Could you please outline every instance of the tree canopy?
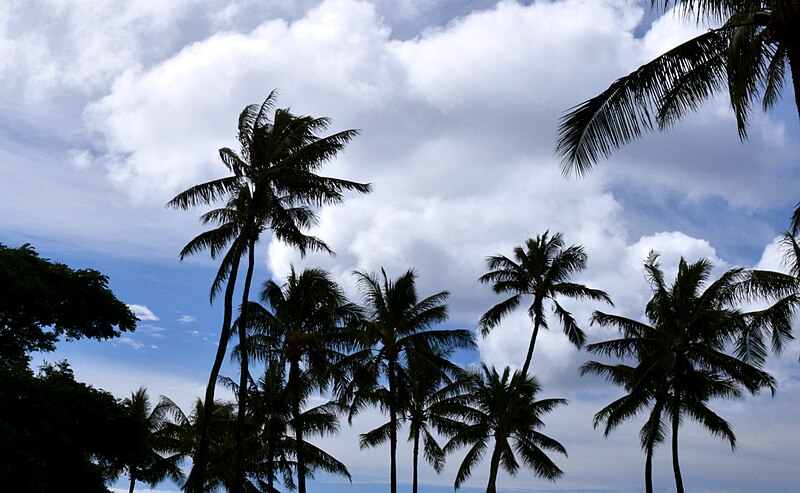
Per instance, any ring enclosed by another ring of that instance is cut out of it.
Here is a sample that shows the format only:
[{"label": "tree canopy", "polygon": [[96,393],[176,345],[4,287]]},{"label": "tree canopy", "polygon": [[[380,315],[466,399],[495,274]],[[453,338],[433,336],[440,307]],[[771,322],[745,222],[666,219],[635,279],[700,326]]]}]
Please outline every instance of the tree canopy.
[{"label": "tree canopy", "polygon": [[122,331],[131,331],[135,329],[137,319],[126,305],[114,296],[108,285],[108,277],[95,270],[89,269],[72,269],[66,265],[41,258],[31,245],[26,244],[18,248],[10,248],[0,244],[0,364],[8,365],[18,361],[27,361],[27,354],[33,351],[53,351],[60,335],[69,339],[90,338],[103,340],[119,336]]}]

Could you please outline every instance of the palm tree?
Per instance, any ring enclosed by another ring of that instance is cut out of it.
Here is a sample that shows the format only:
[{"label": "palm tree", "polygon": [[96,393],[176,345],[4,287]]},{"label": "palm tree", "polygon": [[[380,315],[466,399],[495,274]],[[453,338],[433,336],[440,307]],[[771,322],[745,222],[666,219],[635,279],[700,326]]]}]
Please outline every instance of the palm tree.
[{"label": "palm tree", "polygon": [[800,0],[651,0],[651,5],[675,6],[687,16],[721,25],[685,42],[614,82],[601,94],[574,107],[561,119],[556,150],[562,158],[562,171],[566,174],[573,170],[580,174],[588,172],[598,159],[609,157],[614,150],[654,128],[665,129],[713,95],[727,88],[742,140],[746,138],[748,118],[751,108],[760,95],[765,110],[775,105],[781,96],[787,64],[791,70],[796,103],[800,116],[800,35],[797,28],[800,23]]},{"label": "palm tree", "polygon": [[[429,348],[415,348],[405,353],[406,365],[399,365],[395,382],[398,409],[398,421],[405,420],[409,424],[408,441],[412,442],[412,493],[417,493],[419,488],[419,467],[420,445],[424,459],[439,473],[443,470],[445,462],[445,454],[433,433],[440,418],[439,403],[453,392],[454,379],[462,375],[463,370],[448,359],[452,352],[451,348],[434,351]],[[377,447],[390,439],[391,420],[359,437],[361,448]],[[375,390],[372,399],[384,409],[388,410],[389,394],[386,388],[380,388]]]},{"label": "palm tree", "polygon": [[[312,458],[321,464],[329,463],[337,473],[334,462],[326,462],[324,456],[304,445],[305,433],[334,431],[335,427],[321,428],[308,421],[309,416],[301,411],[312,389],[324,390],[336,378],[336,366],[344,357],[344,351],[350,347],[349,335],[343,328],[361,317],[361,310],[347,300],[341,287],[323,269],[307,269],[298,274],[292,268],[285,284],[281,286],[269,279],[265,284],[260,298],[267,307],[254,303],[250,305],[251,323],[255,330],[249,350],[254,357],[268,361],[282,361],[289,366],[285,390],[291,409],[291,425],[295,432],[298,485],[298,493],[305,493],[309,462]],[[333,407],[329,406],[318,411],[330,411]],[[315,457],[306,456],[309,449]]]},{"label": "palm tree", "polygon": [[292,460],[294,444],[292,438],[288,433],[292,417],[291,408],[286,389],[285,363],[278,361],[274,361],[267,364],[264,375],[260,378],[255,388],[251,389],[251,395],[249,399],[252,417],[258,424],[259,441],[262,449],[259,468],[261,477],[266,479],[266,491],[272,493],[276,490],[274,484],[280,474],[286,487],[294,487],[292,475],[297,463]]},{"label": "palm tree", "polygon": [[[204,400],[197,398],[194,403],[192,410],[188,417],[174,402],[169,406],[173,421],[165,425],[165,433],[169,438],[171,446],[186,457],[190,457],[196,463],[204,432],[208,441],[206,456],[206,466],[202,484],[192,484],[187,481],[183,486],[184,491],[195,489],[205,492],[213,491],[224,488],[229,490],[233,488],[232,476],[235,447],[235,432],[236,414],[235,407],[231,402],[213,401],[210,411],[206,411]],[[205,419],[210,419],[206,426],[201,422]]]},{"label": "palm tree", "polygon": [[[293,474],[298,464],[296,458],[301,448],[309,476],[316,469],[352,479],[345,465],[323,450],[305,440],[297,442],[297,422],[302,424],[304,436],[318,435],[322,436],[336,434],[338,430],[337,403],[329,402],[310,408],[306,406],[308,399],[316,384],[304,371],[300,380],[302,397],[300,419],[293,418],[293,395],[296,391],[288,386],[285,361],[269,361],[262,378],[248,389],[250,407],[248,412],[245,472],[245,488],[249,491],[277,492],[275,481],[280,478],[287,489],[296,489]],[[238,393],[238,387],[234,380],[223,378],[224,383]],[[232,483],[233,476],[229,476],[226,480]]]},{"label": "palm tree", "polygon": [[440,418],[438,403],[450,394],[453,381],[463,376],[463,370],[449,360],[452,349],[439,350],[439,354],[427,348],[417,348],[407,353],[408,397],[406,412],[409,429],[408,440],[412,442],[412,493],[418,493],[418,469],[420,449],[421,444],[424,458],[437,473],[443,470],[445,462],[445,454],[434,435],[434,430]]},{"label": "palm tree", "polygon": [[172,403],[169,399],[162,397],[156,406],[151,407],[150,401],[146,388],[141,388],[131,393],[131,397],[124,399],[122,403],[129,417],[134,420],[140,432],[132,448],[134,452],[125,466],[130,479],[129,493],[133,493],[136,481],[143,482],[153,487],[158,483],[166,479],[179,483],[183,481],[183,476],[179,464],[182,458],[182,454],[174,453],[165,457],[162,453],[177,452],[171,449],[164,432],[164,428],[172,408]]},{"label": "palm tree", "polygon": [[[276,97],[274,90],[261,105],[249,105],[240,113],[238,139],[242,148],[239,154],[228,148],[219,149],[220,159],[233,175],[191,187],[171,200],[167,206],[184,209],[202,204],[211,205],[226,199],[226,206],[202,215],[203,224],[216,224],[217,228],[199,235],[187,244],[181,252],[181,258],[209,248],[212,258],[226,252],[211,288],[212,301],[226,281],[223,322],[218,349],[205,396],[206,405],[213,402],[215,386],[230,336],[233,313],[233,295],[240,262],[244,255],[248,256],[238,335],[243,348],[246,344],[249,294],[255,262],[255,246],[264,229],[270,229],[276,238],[300,250],[303,255],[309,250],[332,251],[322,240],[303,233],[303,229],[315,225],[318,219],[314,207],[342,203],[345,190],[369,194],[371,185],[316,174],[324,164],[335,157],[359,131],[347,130],[324,137],[317,135],[329,126],[331,119],[292,115],[288,109],[278,109],[270,116]],[[248,351],[243,349],[241,360],[239,408],[237,419],[239,429],[243,429],[246,413],[246,393],[248,374]],[[236,491],[241,493],[243,481],[243,436],[240,430],[237,434],[237,476]],[[208,440],[202,438],[196,468],[197,484],[202,484],[204,452]]]},{"label": "palm tree", "polygon": [[524,247],[514,247],[514,260],[502,255],[487,257],[487,265],[490,271],[479,278],[481,283],[492,283],[492,291],[497,294],[512,293],[511,297],[495,305],[480,318],[479,327],[484,338],[503,318],[518,307],[526,295],[533,296],[527,312],[533,323],[533,330],[527,354],[521,372],[526,376],[530,366],[539,329],[549,327],[544,313],[546,301],[550,302],[553,311],[559,319],[568,338],[577,347],[581,347],[585,340],[585,334],[578,326],[572,315],[559,304],[555,297],[562,296],[570,298],[601,300],[613,305],[606,292],[568,281],[570,277],[586,268],[587,256],[582,247],[574,245],[565,249],[561,232],[550,237],[548,230],[542,235],[526,241]]},{"label": "palm tree", "polygon": [[771,375],[741,358],[727,354],[726,348],[753,324],[765,327],[791,324],[781,303],[759,310],[744,313],[736,306],[744,300],[758,298],[771,291],[769,279],[737,268],[727,271],[717,280],[705,286],[713,265],[705,259],[690,264],[681,258],[674,284],[667,285],[656,254],[652,252],[645,263],[645,269],[654,294],[645,311],[649,324],[616,315],[595,312],[591,321],[605,327],[616,327],[622,334],[622,338],[588,345],[586,349],[593,353],[635,359],[635,366],[609,364],[592,361],[582,367],[581,372],[602,375],[612,382],[625,388],[628,393],[596,414],[595,424],[606,421],[605,434],[652,405],[652,411],[641,433],[642,445],[648,454],[646,466],[646,489],[652,493],[651,465],[652,449],[665,438],[664,419],[670,422],[673,469],[678,492],[684,492],[678,456],[679,426],[686,415],[696,421],[712,433],[728,440],[731,446],[735,448],[735,436],[729,424],[708,407],[709,401],[719,398],[742,398],[744,391],[754,394],[765,388],[775,392],[776,383]]},{"label": "palm tree", "polygon": [[474,371],[460,382],[462,392],[441,402],[442,411],[450,416],[448,420],[442,420],[440,429],[451,437],[443,449],[448,453],[464,446],[470,447],[457,472],[454,486],[457,490],[471,475],[473,469],[484,456],[493,438],[494,442],[491,451],[489,476],[486,493],[496,493],[496,481],[500,466],[514,476],[519,470],[518,458],[538,476],[554,481],[564,473],[547,455],[546,450],[567,455],[565,448],[557,441],[538,431],[543,426],[542,415],[568,402],[563,399],[535,400],[540,387],[535,377],[516,371],[511,377],[509,366],[500,375],[494,367],[490,368],[482,363],[480,371]]},{"label": "palm tree", "polygon": [[[471,348],[475,345],[471,332],[464,329],[431,329],[433,325],[447,321],[447,307],[444,302],[450,294],[446,290],[419,300],[416,288],[416,273],[410,269],[393,282],[388,279],[386,272],[382,269],[380,279],[374,274],[361,271],[355,272],[367,314],[366,320],[360,328],[362,350],[354,354],[352,359],[360,362],[361,366],[357,370],[356,384],[359,388],[352,400],[350,417],[367,403],[377,403],[389,413],[389,423],[361,436],[361,448],[375,445],[388,439],[390,444],[390,492],[397,493],[397,434],[401,415],[407,407],[408,391],[407,363],[410,354],[433,361],[440,360],[439,356],[455,348]],[[387,387],[383,387],[379,382],[382,377],[386,379]]]}]

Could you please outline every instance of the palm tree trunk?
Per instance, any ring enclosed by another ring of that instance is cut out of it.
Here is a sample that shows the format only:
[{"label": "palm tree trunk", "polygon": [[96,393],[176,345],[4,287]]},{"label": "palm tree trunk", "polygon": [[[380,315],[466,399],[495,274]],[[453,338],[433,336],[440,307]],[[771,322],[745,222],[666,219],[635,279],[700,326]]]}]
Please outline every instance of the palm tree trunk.
[{"label": "palm tree trunk", "polygon": [[214,363],[209,378],[204,400],[203,415],[200,422],[200,438],[197,450],[193,459],[193,466],[185,486],[188,493],[204,493],[204,489],[207,467],[207,458],[210,440],[209,433],[209,425],[211,420],[216,384],[222,364],[227,353],[227,346],[230,336],[233,307],[233,296],[240,260],[237,255],[232,262],[224,297],[224,311],[223,322]]},{"label": "palm tree trunk", "polygon": [[522,368],[521,373],[524,380],[527,375],[531,363],[536,341],[538,335],[539,329],[539,324],[534,320],[534,326],[532,335],[527,354],[526,359]]},{"label": "palm tree trunk", "polygon": [[675,475],[676,489],[677,493],[684,493],[684,489],[682,479],[679,462],[678,449],[678,433],[680,422],[680,415],[679,411],[680,407],[679,402],[676,402],[672,418],[672,454],[674,477]]},{"label": "palm tree trunk", "polygon": [[240,354],[240,373],[236,435],[236,449],[234,493],[244,493],[245,469],[245,449],[244,442],[245,436],[244,432],[246,412],[246,402],[249,377],[249,362],[247,342],[248,310],[249,295],[253,274],[255,261],[254,257],[255,247],[255,240],[251,239],[248,242],[248,263],[241,303],[238,331]]},{"label": "palm tree trunk", "polygon": [[397,400],[395,395],[396,391],[395,386],[395,361],[391,359],[388,363],[389,404],[390,426],[390,493],[397,493],[397,466],[396,461],[397,439]]},{"label": "palm tree trunk", "polygon": [[495,442],[495,446],[492,455],[490,463],[489,479],[487,486],[486,493],[496,493],[496,481],[499,469],[500,459],[500,447],[496,437]]},{"label": "palm tree trunk", "polygon": [[306,493],[306,478],[307,472],[303,436],[303,425],[300,410],[300,394],[299,390],[300,382],[300,370],[298,361],[291,361],[290,366],[290,374],[287,383],[292,385],[292,412],[295,430],[296,452],[298,482],[297,480],[298,493]]},{"label": "palm tree trunk", "polygon": [[419,452],[420,434],[418,429],[414,430],[413,438],[412,481],[412,493],[418,493],[418,466]]},{"label": "palm tree trunk", "polygon": [[653,493],[652,468],[652,464],[654,452],[656,431],[659,425],[661,413],[663,408],[663,403],[659,398],[656,402],[650,418],[650,434],[646,444],[645,484],[646,489],[646,493]]},{"label": "palm tree trunk", "polygon": [[135,484],[135,477],[133,473],[131,473],[130,478],[130,482],[129,493],[133,493],[134,492]]},{"label": "palm tree trunk", "polygon": [[653,493],[652,472],[652,464],[654,449],[653,447],[648,447],[646,451],[645,476],[645,481],[646,493]]}]

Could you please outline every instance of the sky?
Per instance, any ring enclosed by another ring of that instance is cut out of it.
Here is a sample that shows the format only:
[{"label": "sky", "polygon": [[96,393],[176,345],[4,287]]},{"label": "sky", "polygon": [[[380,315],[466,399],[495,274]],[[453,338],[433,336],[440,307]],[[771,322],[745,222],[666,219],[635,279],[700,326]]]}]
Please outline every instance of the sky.
[{"label": "sky", "polygon": [[[640,319],[650,292],[641,267],[649,251],[658,251],[668,278],[674,275],[679,257],[713,260],[715,276],[734,266],[782,269],[777,240],[786,228],[800,188],[800,126],[791,89],[770,113],[753,112],[748,141],[740,142],[727,100],[715,99],[665,133],[650,134],[619,151],[584,178],[562,176],[554,150],[558,119],[567,109],[602,91],[615,79],[707,28],[626,0],[490,1],[374,0],[190,0],[156,1],[4,0],[0,6],[0,242],[13,247],[30,242],[44,258],[108,274],[111,288],[140,318],[137,330],[113,341],[71,341],[39,359],[68,359],[80,379],[122,397],[145,385],[152,396],[167,395],[186,410],[202,392],[214,357],[222,306],[209,304],[208,291],[217,266],[204,253],[180,262],[179,249],[203,229],[197,218],[205,210],[175,211],[164,205],[182,189],[226,174],[216,150],[235,146],[238,112],[278,89],[277,106],[298,114],[332,117],[331,132],[357,127],[361,132],[323,174],[373,184],[371,195],[349,195],[342,206],[320,209],[320,223],[313,231],[338,253],[301,255],[265,235],[259,247],[256,281],[283,280],[290,268],[321,267],[330,271],[353,299],[358,299],[353,270],[387,271],[393,278],[414,267],[421,295],[449,290],[450,327],[474,329],[481,314],[501,299],[477,281],[490,254],[510,255],[513,247],[546,231],[563,233],[567,245],[583,245],[589,265],[575,280],[610,293],[616,307],[564,301],[594,343],[616,335],[588,323],[596,308]],[[592,426],[592,415],[621,393],[599,378],[577,376],[589,355],[570,346],[555,322],[540,336],[532,368],[543,386],[541,397],[565,397],[570,403],[545,417],[546,432],[566,446],[569,458],[555,458],[565,476],[552,484],[523,469],[516,477],[500,474],[500,491],[623,492],[642,490],[644,457],[638,446],[639,420],[626,424],[607,438]],[[736,451],[688,421],[682,429],[681,450],[685,485],[695,492],[790,492],[799,481],[800,344],[794,343],[767,364],[779,383],[778,394],[714,403],[714,410],[730,421],[737,436]],[[370,411],[319,444],[348,465],[357,491],[388,489],[388,448],[359,452],[356,435],[384,422],[378,411]],[[521,367],[531,325],[521,309],[478,343],[478,351],[459,354],[460,363]],[[454,455],[441,475],[422,467],[423,491],[450,491],[460,457]],[[673,489],[668,447],[656,450],[654,475],[657,492]],[[410,491],[410,448],[400,445],[400,491]],[[309,485],[315,492],[351,491],[336,479],[320,477]],[[487,468],[477,468],[465,491],[485,485]],[[236,376],[235,367],[226,363],[222,374]]]}]

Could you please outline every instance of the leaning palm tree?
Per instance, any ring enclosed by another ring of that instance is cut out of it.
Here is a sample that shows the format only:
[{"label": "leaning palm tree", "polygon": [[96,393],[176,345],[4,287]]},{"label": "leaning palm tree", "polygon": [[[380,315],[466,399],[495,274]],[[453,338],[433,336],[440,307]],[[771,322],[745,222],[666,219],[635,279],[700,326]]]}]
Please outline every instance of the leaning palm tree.
[{"label": "leaning palm tree", "polygon": [[[317,173],[324,164],[334,158],[359,131],[347,130],[323,137],[317,134],[329,127],[330,119],[294,115],[287,109],[278,109],[270,116],[276,97],[274,90],[261,105],[250,105],[240,114],[238,139],[242,149],[239,154],[228,148],[219,149],[220,159],[233,175],[191,187],[171,200],[167,206],[183,209],[225,201],[226,206],[202,215],[203,224],[216,224],[217,228],[201,234],[188,243],[181,253],[181,258],[209,248],[212,258],[225,253],[211,289],[211,301],[226,282],[223,321],[217,353],[210,376],[205,398],[206,405],[213,402],[216,381],[227,350],[233,316],[233,295],[241,258],[247,254],[247,264],[238,329],[239,344],[246,345],[247,309],[255,261],[255,246],[263,230],[270,229],[276,238],[298,249],[303,255],[309,250],[332,251],[323,241],[302,231],[318,222],[315,207],[342,203],[345,191],[370,192],[370,185],[336,178],[321,176]],[[241,360],[239,408],[237,420],[240,429],[244,426],[248,372],[248,351],[243,350]],[[240,430],[237,435],[237,474],[236,492],[241,493],[243,481],[243,437]],[[207,438],[203,438],[193,473],[201,485],[204,472],[204,451],[207,446]]]},{"label": "leaning palm tree", "polygon": [[505,368],[502,374],[482,363],[480,371],[474,371],[460,382],[461,393],[440,402],[441,412],[450,416],[448,420],[440,420],[440,430],[451,437],[443,449],[448,453],[465,446],[469,448],[458,470],[454,485],[456,490],[470,477],[475,466],[482,460],[492,441],[489,468],[489,475],[486,493],[496,493],[496,481],[501,466],[513,476],[519,471],[519,462],[517,457],[538,476],[554,481],[564,473],[548,456],[545,451],[551,451],[567,455],[565,448],[557,441],[538,431],[543,426],[542,415],[568,402],[563,399],[551,399],[535,400],[540,388],[536,378],[517,371],[511,377],[509,367]]},{"label": "leaning palm tree", "polygon": [[[344,359],[345,351],[351,348],[350,337],[344,327],[362,317],[359,307],[349,302],[341,288],[326,271],[319,269],[306,269],[299,274],[292,268],[284,286],[269,279],[264,285],[261,297],[264,306],[252,302],[250,307],[251,319],[250,323],[255,332],[251,337],[253,342],[248,348],[252,357],[272,362],[283,361],[288,367],[288,374],[285,386],[286,398],[291,408],[292,426],[294,430],[298,493],[305,493],[309,462],[313,459],[321,464],[330,464],[333,472],[337,472],[335,463],[325,461],[325,457],[304,445],[306,432],[316,432],[305,428],[313,425],[302,410],[312,389],[325,390],[337,376],[337,364]],[[329,429],[321,428],[315,431],[324,432],[331,431],[334,427]],[[306,456],[310,449],[314,457]]]},{"label": "leaning palm tree", "polygon": [[[420,299],[416,287],[416,273],[410,269],[395,281],[390,281],[386,273],[382,268],[380,278],[374,274],[361,271],[355,272],[367,315],[366,319],[359,329],[362,349],[351,356],[351,360],[361,362],[356,371],[355,384],[358,388],[353,397],[350,416],[369,403],[377,403],[389,414],[389,423],[360,437],[362,448],[376,445],[388,439],[390,446],[390,493],[397,493],[397,436],[401,415],[407,407],[409,397],[408,358],[411,353],[420,358],[436,361],[453,348],[474,348],[474,341],[470,331],[463,329],[434,329],[430,327],[447,320],[447,307],[444,302],[450,294],[445,291]],[[386,382],[386,388],[381,382],[382,377]]]},{"label": "leaning palm tree", "polygon": [[664,420],[670,423],[673,469],[678,493],[684,492],[678,452],[679,429],[684,416],[694,420],[715,435],[726,439],[735,448],[735,436],[729,424],[708,407],[711,400],[723,398],[741,398],[745,391],[755,395],[763,388],[775,392],[776,382],[771,375],[740,357],[729,355],[726,349],[754,324],[761,326],[789,326],[792,320],[780,302],[762,309],[744,312],[737,306],[745,300],[759,298],[772,291],[769,279],[739,268],[728,270],[720,278],[706,286],[713,265],[704,259],[691,264],[681,258],[675,282],[668,286],[655,253],[651,253],[644,266],[654,294],[645,311],[649,324],[620,316],[597,312],[593,316],[593,322],[605,327],[617,327],[623,338],[587,345],[591,353],[634,359],[634,365],[610,364],[592,361],[582,367],[582,373],[598,374],[625,388],[628,393],[595,415],[595,424],[606,421],[606,434],[620,424],[648,408],[652,409],[641,435],[643,446],[648,454],[646,466],[646,490],[652,493],[651,460],[653,447],[665,438]]},{"label": "leaning palm tree", "polygon": [[588,172],[598,159],[609,157],[613,151],[655,127],[664,130],[716,93],[727,89],[736,118],[740,137],[746,139],[748,119],[752,107],[760,96],[765,110],[775,105],[780,98],[787,66],[791,71],[797,108],[800,115],[800,38],[797,27],[800,23],[800,3],[796,0],[651,0],[651,6],[676,7],[688,17],[720,25],[676,47],[614,82],[601,94],[574,107],[561,120],[556,151],[562,158],[562,172],[567,173],[573,170],[580,174]]},{"label": "leaning palm tree", "polygon": [[137,481],[148,484],[152,487],[165,479],[169,479],[176,483],[183,482],[183,474],[179,465],[184,456],[171,446],[165,433],[165,426],[168,422],[173,404],[169,399],[162,397],[156,405],[151,407],[150,401],[146,388],[141,388],[131,393],[131,397],[123,400],[122,404],[127,414],[137,425],[140,433],[133,445],[133,452],[127,462],[126,467],[130,482],[129,492],[133,493]]},{"label": "leaning palm tree", "polygon": [[551,236],[547,230],[543,235],[526,241],[525,247],[514,247],[514,259],[501,255],[487,257],[487,265],[490,271],[479,278],[481,283],[491,283],[493,291],[497,294],[511,293],[511,297],[495,305],[482,316],[479,322],[480,331],[484,337],[501,322],[503,318],[518,307],[526,296],[533,297],[527,312],[533,323],[533,330],[526,357],[521,371],[523,375],[527,374],[531,363],[536,341],[540,328],[548,328],[544,305],[549,301],[555,314],[561,322],[565,334],[576,347],[581,347],[585,340],[585,335],[571,314],[558,303],[557,297],[599,300],[613,304],[605,292],[587,287],[570,281],[570,277],[586,268],[587,256],[582,247],[575,245],[565,248],[561,232]]}]

